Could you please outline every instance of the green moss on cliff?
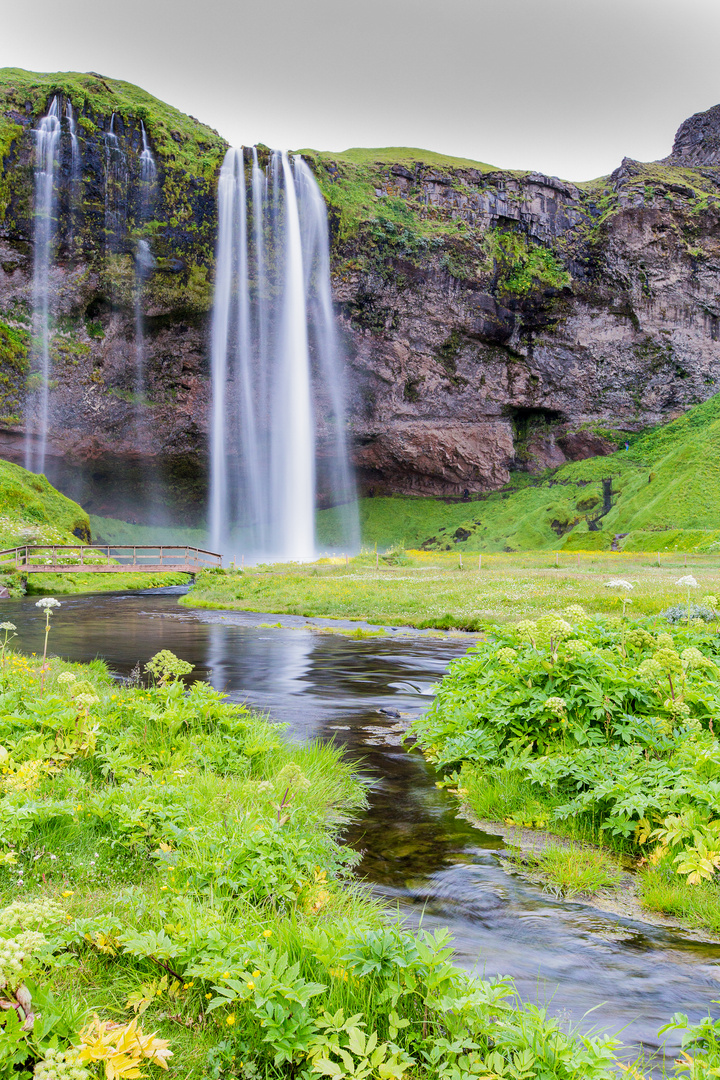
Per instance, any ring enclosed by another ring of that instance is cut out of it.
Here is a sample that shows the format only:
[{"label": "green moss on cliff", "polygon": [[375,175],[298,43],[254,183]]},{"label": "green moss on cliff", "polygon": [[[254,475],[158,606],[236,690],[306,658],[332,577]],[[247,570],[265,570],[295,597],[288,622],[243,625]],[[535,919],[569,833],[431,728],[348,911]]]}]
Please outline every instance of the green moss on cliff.
[{"label": "green moss on cliff", "polygon": [[[158,168],[156,220],[133,222],[131,204],[127,224],[130,234],[153,234],[155,255],[181,255],[189,266],[213,261],[215,224],[215,193],[218,170],[228,145],[215,131],[130,83],[89,73],[66,72],[43,74],[10,68],[0,70],[0,222],[11,214],[19,231],[28,231],[32,189],[31,155],[31,132],[55,95],[61,95],[64,103],[71,102],[77,119],[77,131],[84,163],[82,213],[74,223],[73,252],[80,257],[105,256],[104,205],[91,195],[95,179],[92,162],[105,166],[104,134],[114,113],[118,145],[131,169],[136,168],[141,145],[140,124],[144,125]],[[115,176],[112,197],[123,198],[120,181]]]},{"label": "green moss on cliff", "polygon": [[88,516],[81,507],[54,489],[46,478],[29,472],[21,467],[0,459],[0,546],[7,547],[23,543],[76,543],[78,536],[90,539],[90,525]]},{"label": "green moss on cliff", "polygon": [[25,379],[29,366],[29,349],[30,337],[28,331],[23,327],[0,322],[0,424],[11,424],[17,422]]},{"label": "green moss on cliff", "polygon": [[484,240],[484,247],[495,278],[498,295],[503,296],[512,295],[520,297],[526,296],[540,289],[560,289],[570,284],[571,278],[556,254],[550,249],[530,240],[521,230],[504,227],[498,227],[487,231]]}]

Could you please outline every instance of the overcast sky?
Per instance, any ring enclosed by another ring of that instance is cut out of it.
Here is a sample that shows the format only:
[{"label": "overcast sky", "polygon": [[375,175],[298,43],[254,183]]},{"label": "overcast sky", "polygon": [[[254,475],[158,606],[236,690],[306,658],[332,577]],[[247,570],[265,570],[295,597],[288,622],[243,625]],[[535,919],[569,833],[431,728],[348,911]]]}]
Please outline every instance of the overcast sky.
[{"label": "overcast sky", "polygon": [[532,168],[577,181],[610,172],[626,156],[649,161],[669,153],[675,129],[684,118],[720,102],[720,0],[378,0],[62,0],[34,0],[27,4],[2,0],[0,27],[0,65],[40,71],[91,70],[133,82],[214,127],[233,145],[261,141],[275,147],[339,150],[352,146],[417,146],[507,167]]}]

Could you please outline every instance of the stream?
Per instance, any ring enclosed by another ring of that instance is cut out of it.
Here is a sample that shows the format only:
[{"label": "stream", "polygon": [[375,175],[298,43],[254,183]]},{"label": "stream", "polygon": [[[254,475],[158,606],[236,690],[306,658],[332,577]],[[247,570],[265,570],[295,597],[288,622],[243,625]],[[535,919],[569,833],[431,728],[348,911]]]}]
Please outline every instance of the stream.
[{"label": "stream", "polygon": [[[283,628],[264,627],[278,616],[195,610],[177,605],[180,588],[142,592],[65,597],[53,618],[49,651],[79,663],[102,657],[122,676],[164,647],[196,665],[196,673],[237,701],[245,701],[287,725],[291,739],[335,739],[357,760],[371,783],[369,808],[348,831],[347,841],[364,853],[358,872],[412,924],[431,929],[448,926],[454,937],[457,962],[487,976],[512,975],[523,999],[541,1004],[585,1030],[606,1030],[638,1048],[658,1049],[658,1029],[678,1010],[698,1020],[720,994],[720,945],[700,943],[682,933],[601,911],[587,903],[559,900],[511,870],[501,857],[503,838],[477,830],[455,816],[455,803],[435,786],[435,775],[418,754],[406,751],[400,743],[397,719],[378,710],[399,711],[404,721],[421,713],[449,662],[466,651],[466,641],[406,634],[360,640],[310,631],[303,617],[282,617]],[[12,620],[18,627],[17,647],[24,652],[42,652],[43,620],[33,598],[0,602],[0,618]],[[672,1031],[664,1048],[671,1054],[679,1045]]]}]

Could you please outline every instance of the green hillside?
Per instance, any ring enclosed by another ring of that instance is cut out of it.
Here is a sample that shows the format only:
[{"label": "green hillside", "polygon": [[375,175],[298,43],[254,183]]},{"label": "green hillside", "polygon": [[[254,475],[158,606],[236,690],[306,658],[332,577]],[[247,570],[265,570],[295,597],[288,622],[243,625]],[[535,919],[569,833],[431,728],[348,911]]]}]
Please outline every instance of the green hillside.
[{"label": "green hillside", "polygon": [[7,547],[27,543],[77,543],[77,539],[90,540],[90,524],[88,516],[79,505],[58,492],[44,476],[34,474],[15,464],[0,459],[0,546]]},{"label": "green hillside", "polygon": [[[434,499],[390,497],[361,500],[362,542],[383,548],[397,543],[409,548],[479,551],[550,549],[608,550],[618,534],[617,546],[627,550],[707,550],[710,545],[720,546],[720,395],[714,396],[671,423],[633,437],[628,450],[569,464],[540,478],[517,473],[508,487],[467,502],[446,502]],[[318,516],[320,540],[328,546],[333,543],[333,511],[322,511]]]}]

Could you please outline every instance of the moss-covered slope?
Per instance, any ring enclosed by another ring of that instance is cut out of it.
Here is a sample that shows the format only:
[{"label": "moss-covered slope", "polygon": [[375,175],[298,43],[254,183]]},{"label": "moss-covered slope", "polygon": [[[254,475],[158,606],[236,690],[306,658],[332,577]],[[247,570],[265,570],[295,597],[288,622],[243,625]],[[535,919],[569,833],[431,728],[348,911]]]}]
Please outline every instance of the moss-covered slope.
[{"label": "moss-covered slope", "polygon": [[[478,551],[572,548],[583,549],[607,549],[613,546],[630,550],[705,550],[720,543],[720,395],[715,396],[671,423],[634,437],[626,450],[569,464],[539,479],[516,473],[510,486],[470,502],[442,502],[438,500],[391,498],[364,499],[361,508],[364,543],[384,547],[399,542],[408,547]],[[320,536],[329,543],[332,538],[332,511],[319,514]]]},{"label": "moss-covered slope", "polygon": [[76,543],[78,539],[90,540],[90,524],[88,516],[79,505],[55,490],[44,476],[38,476],[15,464],[0,459],[0,546],[7,547],[27,543]]}]

